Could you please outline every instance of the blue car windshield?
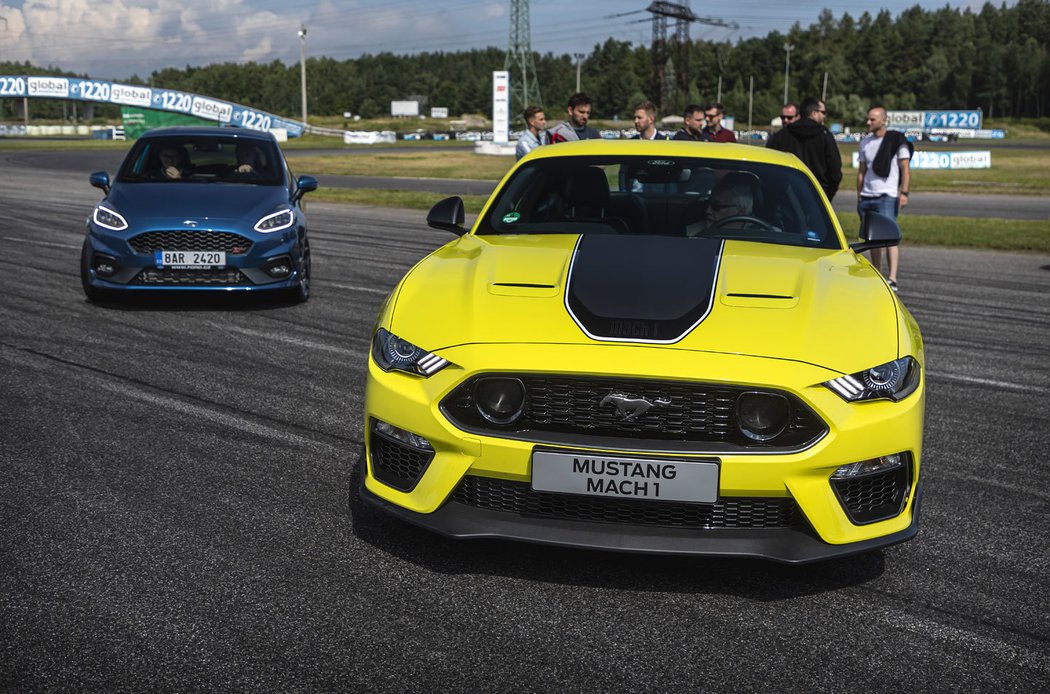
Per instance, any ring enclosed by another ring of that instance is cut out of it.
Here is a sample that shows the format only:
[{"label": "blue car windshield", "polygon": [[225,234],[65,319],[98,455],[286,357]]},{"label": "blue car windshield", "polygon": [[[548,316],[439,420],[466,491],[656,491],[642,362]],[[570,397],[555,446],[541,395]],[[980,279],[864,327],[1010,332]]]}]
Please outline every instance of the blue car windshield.
[{"label": "blue car windshield", "polygon": [[262,185],[285,185],[284,172],[278,148],[272,143],[253,139],[217,136],[171,136],[140,139],[126,157],[118,174],[119,182],[161,182],[171,184],[213,182]]},{"label": "blue car windshield", "polygon": [[479,225],[477,234],[520,234],[589,233],[721,238],[820,248],[842,247],[820,192],[803,172],[784,166],[747,161],[682,157],[628,156],[590,157],[541,158],[523,165],[499,192]]}]

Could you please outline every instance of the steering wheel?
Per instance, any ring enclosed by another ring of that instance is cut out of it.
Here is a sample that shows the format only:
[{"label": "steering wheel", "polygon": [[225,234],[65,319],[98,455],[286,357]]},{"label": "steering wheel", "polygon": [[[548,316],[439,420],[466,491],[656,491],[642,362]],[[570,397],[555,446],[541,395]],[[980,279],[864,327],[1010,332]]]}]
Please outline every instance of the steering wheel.
[{"label": "steering wheel", "polygon": [[747,215],[733,215],[711,222],[704,232],[709,232],[713,230],[720,229],[734,222],[743,223],[751,223],[756,224],[764,230],[774,232],[779,230],[776,227],[765,221],[756,217]]}]

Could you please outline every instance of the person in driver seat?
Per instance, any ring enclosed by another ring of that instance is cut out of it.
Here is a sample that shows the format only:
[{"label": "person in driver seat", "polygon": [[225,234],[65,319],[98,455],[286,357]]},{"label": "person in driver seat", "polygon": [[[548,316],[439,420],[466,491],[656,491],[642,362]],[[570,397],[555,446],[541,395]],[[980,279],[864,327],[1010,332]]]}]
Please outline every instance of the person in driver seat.
[{"label": "person in driver seat", "polygon": [[262,156],[257,147],[251,144],[245,143],[238,143],[235,150],[237,164],[234,170],[235,173],[261,173],[262,163]]},{"label": "person in driver seat", "polygon": [[754,208],[754,195],[750,181],[742,176],[735,176],[731,173],[723,177],[714,187],[707,205],[704,219],[686,226],[686,235],[691,237],[700,234],[722,221],[732,217],[745,216],[752,217]]}]

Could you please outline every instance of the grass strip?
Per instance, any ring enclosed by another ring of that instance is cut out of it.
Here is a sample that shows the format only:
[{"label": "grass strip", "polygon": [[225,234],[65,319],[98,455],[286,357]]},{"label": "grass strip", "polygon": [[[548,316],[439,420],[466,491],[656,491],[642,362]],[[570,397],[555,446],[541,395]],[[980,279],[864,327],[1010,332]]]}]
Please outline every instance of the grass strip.
[{"label": "grass strip", "polygon": [[[920,245],[973,248],[996,250],[1035,252],[1050,254],[1050,225],[1046,221],[934,216],[905,215],[899,218],[905,245]],[[854,241],[858,226],[858,218],[854,212],[840,212],[838,218],[850,242]]]},{"label": "grass strip", "polygon": [[[418,191],[408,191],[388,189],[349,189],[321,188],[308,195],[308,200],[312,200],[420,210],[429,210],[436,202],[449,196],[444,194]],[[469,214],[478,214],[489,197],[480,195],[465,195],[460,197],[464,200],[465,212]]]}]

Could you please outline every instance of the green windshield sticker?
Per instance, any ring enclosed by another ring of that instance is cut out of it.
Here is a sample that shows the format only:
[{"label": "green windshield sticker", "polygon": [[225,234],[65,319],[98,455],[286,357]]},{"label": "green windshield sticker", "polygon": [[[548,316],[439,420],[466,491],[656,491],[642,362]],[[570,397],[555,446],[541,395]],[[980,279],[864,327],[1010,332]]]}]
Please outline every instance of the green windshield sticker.
[{"label": "green windshield sticker", "polygon": [[513,223],[519,220],[521,216],[519,212],[510,212],[503,216],[502,219],[503,222],[508,224]]}]

